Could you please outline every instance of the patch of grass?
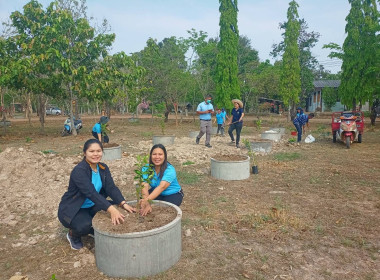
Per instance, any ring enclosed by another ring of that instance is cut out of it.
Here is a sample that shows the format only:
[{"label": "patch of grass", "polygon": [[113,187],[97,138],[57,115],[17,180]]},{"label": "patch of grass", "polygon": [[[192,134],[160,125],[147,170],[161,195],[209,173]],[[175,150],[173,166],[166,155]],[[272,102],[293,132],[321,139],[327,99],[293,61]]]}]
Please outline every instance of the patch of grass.
[{"label": "patch of grass", "polygon": [[182,165],[186,166],[191,165],[196,163],[191,161],[187,161],[182,164]]},{"label": "patch of grass", "polygon": [[291,143],[295,143],[296,142],[296,138],[289,138],[288,142]]},{"label": "patch of grass", "polygon": [[281,152],[283,153],[278,153],[274,155],[274,159],[278,160],[279,161],[290,161],[298,159],[301,157],[301,154],[296,152]]},{"label": "patch of grass", "polygon": [[319,177],[315,177],[311,176],[309,180],[310,184],[320,184],[321,182],[320,178]]},{"label": "patch of grass", "polygon": [[181,222],[181,225],[184,226],[192,224],[192,222],[190,218],[183,218]]},{"label": "patch of grass", "polygon": [[30,137],[26,137],[26,143],[28,143],[32,142],[32,138]]},{"label": "patch of grass", "polygon": [[58,153],[52,150],[43,150],[42,153],[47,154],[56,154]]},{"label": "patch of grass", "polygon": [[325,230],[323,226],[319,225],[318,224],[315,228],[315,231],[316,233],[321,235],[325,233]]},{"label": "patch of grass", "polygon": [[200,179],[200,177],[198,174],[190,172],[182,171],[178,171],[177,174],[177,176],[179,184],[183,184],[190,185],[198,183]]},{"label": "patch of grass", "polygon": [[153,132],[149,131],[143,131],[142,133],[141,131],[141,136],[145,138],[149,138],[153,136]]},{"label": "patch of grass", "polygon": [[217,203],[222,202],[227,202],[227,198],[225,197],[218,197],[217,199],[216,197],[216,202],[219,202]]},{"label": "patch of grass", "polygon": [[355,247],[355,242],[352,240],[348,238],[344,238],[346,239],[342,239],[341,242],[343,246],[347,247],[351,247],[351,248]]}]

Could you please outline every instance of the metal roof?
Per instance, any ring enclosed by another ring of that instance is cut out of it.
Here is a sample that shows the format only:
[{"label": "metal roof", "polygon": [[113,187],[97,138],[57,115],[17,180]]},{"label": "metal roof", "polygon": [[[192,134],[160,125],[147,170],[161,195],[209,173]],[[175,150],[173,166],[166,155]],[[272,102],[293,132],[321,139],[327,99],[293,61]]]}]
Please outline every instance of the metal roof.
[{"label": "metal roof", "polygon": [[313,83],[314,87],[317,88],[326,88],[324,87],[332,88],[336,88],[340,86],[341,81],[339,80],[315,80]]}]

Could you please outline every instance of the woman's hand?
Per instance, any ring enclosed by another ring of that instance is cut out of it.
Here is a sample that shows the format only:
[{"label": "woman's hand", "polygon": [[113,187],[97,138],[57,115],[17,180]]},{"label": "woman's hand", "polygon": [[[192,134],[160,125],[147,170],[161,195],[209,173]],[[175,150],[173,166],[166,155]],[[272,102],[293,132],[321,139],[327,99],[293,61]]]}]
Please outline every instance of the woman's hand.
[{"label": "woman's hand", "polygon": [[124,218],[125,216],[118,211],[115,207],[111,205],[107,210],[107,212],[109,212],[111,216],[111,221],[113,225],[123,224],[122,223],[124,222]]},{"label": "woman's hand", "polygon": [[122,207],[123,209],[131,213],[132,213],[136,212],[136,208],[135,208],[131,206],[126,203],[123,202]]},{"label": "woman's hand", "polygon": [[142,216],[146,216],[148,214],[152,212],[152,208],[148,200],[149,199],[141,199],[139,203],[140,203],[140,208],[141,206],[140,213]]}]

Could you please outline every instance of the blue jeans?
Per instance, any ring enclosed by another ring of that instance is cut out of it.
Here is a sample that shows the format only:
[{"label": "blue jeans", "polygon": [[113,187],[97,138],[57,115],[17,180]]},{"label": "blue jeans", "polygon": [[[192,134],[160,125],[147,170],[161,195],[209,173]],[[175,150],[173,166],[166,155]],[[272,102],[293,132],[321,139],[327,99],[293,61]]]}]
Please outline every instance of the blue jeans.
[{"label": "blue jeans", "polygon": [[298,133],[297,142],[301,142],[302,136],[302,128],[301,124],[297,123],[294,123],[294,125]]}]

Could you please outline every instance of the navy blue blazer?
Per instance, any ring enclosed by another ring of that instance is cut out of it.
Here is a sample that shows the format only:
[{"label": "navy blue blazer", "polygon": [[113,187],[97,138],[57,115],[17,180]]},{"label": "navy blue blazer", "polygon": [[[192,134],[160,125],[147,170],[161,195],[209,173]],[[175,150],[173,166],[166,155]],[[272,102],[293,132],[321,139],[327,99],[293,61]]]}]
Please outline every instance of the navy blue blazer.
[{"label": "navy blue blazer", "polygon": [[92,182],[92,169],[85,159],[75,166],[71,174],[68,189],[62,197],[58,210],[58,217],[61,222],[69,225],[74,216],[78,213],[86,198],[88,198],[95,203],[95,206],[105,211],[112,205],[106,198],[109,197],[113,200],[113,203],[118,204],[125,200],[119,189],[114,182],[109,169],[107,165],[103,163],[99,163],[99,171],[102,183],[102,187],[99,193],[96,190]]}]

